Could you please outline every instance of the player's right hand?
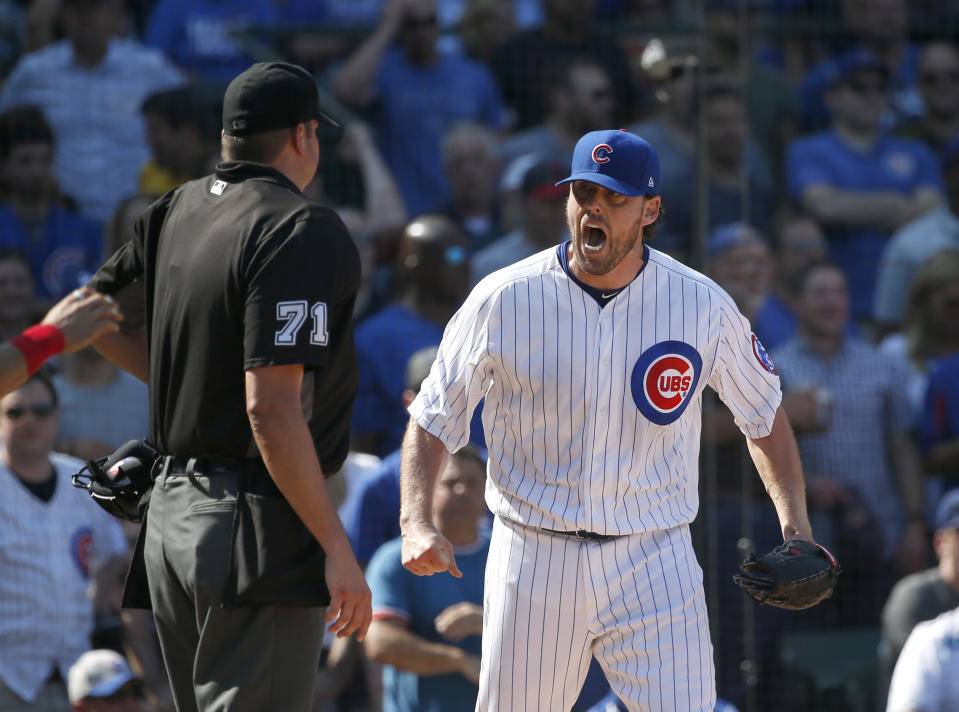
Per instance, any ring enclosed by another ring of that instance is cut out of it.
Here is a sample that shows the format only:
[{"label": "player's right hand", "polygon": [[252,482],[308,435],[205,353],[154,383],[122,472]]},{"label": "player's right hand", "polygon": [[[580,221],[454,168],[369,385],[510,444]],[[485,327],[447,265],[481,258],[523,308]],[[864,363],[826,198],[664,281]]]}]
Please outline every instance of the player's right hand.
[{"label": "player's right hand", "polygon": [[72,352],[84,347],[106,333],[118,331],[122,316],[115,302],[109,297],[93,291],[86,287],[82,287],[75,290],[53,306],[41,322],[55,326],[63,333],[65,341],[65,352]]},{"label": "player's right hand", "polygon": [[329,632],[341,638],[355,633],[357,641],[362,641],[366,635],[372,620],[371,593],[363,574],[351,550],[347,549],[343,553],[327,552],[325,568],[326,581],[331,597],[326,617],[328,623],[332,622],[329,628]]},{"label": "player's right hand", "polygon": [[402,534],[402,562],[405,568],[417,575],[428,576],[437,573],[448,572],[456,578],[461,578],[462,574],[457,567],[451,544],[435,527],[430,526],[408,527]]}]

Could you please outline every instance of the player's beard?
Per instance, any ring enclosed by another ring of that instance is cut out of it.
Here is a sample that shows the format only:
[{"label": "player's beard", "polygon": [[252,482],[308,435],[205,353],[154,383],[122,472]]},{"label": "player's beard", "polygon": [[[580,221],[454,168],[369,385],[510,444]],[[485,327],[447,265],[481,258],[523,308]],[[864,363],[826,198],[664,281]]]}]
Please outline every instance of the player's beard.
[{"label": "player's beard", "polygon": [[568,220],[568,226],[573,239],[573,253],[578,267],[587,273],[598,276],[607,274],[613,270],[632,252],[642,243],[642,213],[622,238],[616,240],[607,232],[606,239],[608,250],[605,258],[597,259],[586,254],[582,247],[585,239],[580,225]]}]

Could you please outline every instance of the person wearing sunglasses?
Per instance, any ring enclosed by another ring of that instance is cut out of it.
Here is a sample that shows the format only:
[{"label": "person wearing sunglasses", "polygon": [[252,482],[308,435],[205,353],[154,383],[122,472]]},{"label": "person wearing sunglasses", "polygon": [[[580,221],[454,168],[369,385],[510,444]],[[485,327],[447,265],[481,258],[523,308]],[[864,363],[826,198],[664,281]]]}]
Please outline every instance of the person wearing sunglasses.
[{"label": "person wearing sunglasses", "polygon": [[837,61],[832,83],[825,97],[833,120],[828,130],[798,139],[790,145],[787,157],[787,182],[790,198],[825,230],[830,257],[842,268],[849,288],[853,319],[859,324],[871,327],[875,317],[873,301],[882,250],[895,230],[939,205],[943,198],[939,163],[930,149],[919,142],[890,135],[883,127],[883,114],[889,100],[889,72],[877,56],[865,50],[853,50]]},{"label": "person wearing sunglasses", "polygon": [[111,298],[82,287],[68,295],[50,309],[40,324],[30,327],[8,343],[0,344],[0,396],[5,395],[22,384],[48,359],[60,353],[72,352],[84,347],[103,334],[119,329],[120,311]]},{"label": "person wearing sunglasses", "polygon": [[0,546],[4,553],[0,560],[0,710],[71,711],[65,683],[71,664],[89,648],[94,622],[94,604],[87,592],[107,585],[106,577],[125,561],[128,549],[122,526],[89,498],[77,496],[70,477],[84,464],[80,460],[51,451],[58,425],[58,399],[53,385],[43,373],[36,373],[19,388],[0,398],[0,533]]}]

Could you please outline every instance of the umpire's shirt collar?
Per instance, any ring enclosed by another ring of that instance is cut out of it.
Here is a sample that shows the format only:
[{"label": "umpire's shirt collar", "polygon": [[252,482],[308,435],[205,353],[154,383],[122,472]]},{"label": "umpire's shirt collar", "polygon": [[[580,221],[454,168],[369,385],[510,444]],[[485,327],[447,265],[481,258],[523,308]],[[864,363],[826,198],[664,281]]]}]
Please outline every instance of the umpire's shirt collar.
[{"label": "umpire's shirt collar", "polygon": [[289,188],[297,193],[301,193],[298,187],[286,176],[271,166],[265,164],[243,161],[220,162],[215,168],[216,177],[229,183],[236,183],[251,179],[267,180]]}]

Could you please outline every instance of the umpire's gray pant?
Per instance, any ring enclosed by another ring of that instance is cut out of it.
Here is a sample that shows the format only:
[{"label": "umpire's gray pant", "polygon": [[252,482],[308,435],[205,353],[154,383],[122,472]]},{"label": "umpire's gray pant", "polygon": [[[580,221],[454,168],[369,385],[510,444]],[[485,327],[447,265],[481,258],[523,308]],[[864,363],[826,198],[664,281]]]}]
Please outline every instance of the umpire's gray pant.
[{"label": "umpire's gray pant", "polygon": [[178,712],[305,712],[311,709],[324,629],[324,608],[261,606],[226,608],[220,606],[228,571],[237,478],[232,474],[203,475],[163,474],[156,480],[150,504],[144,553],[157,631]]}]

